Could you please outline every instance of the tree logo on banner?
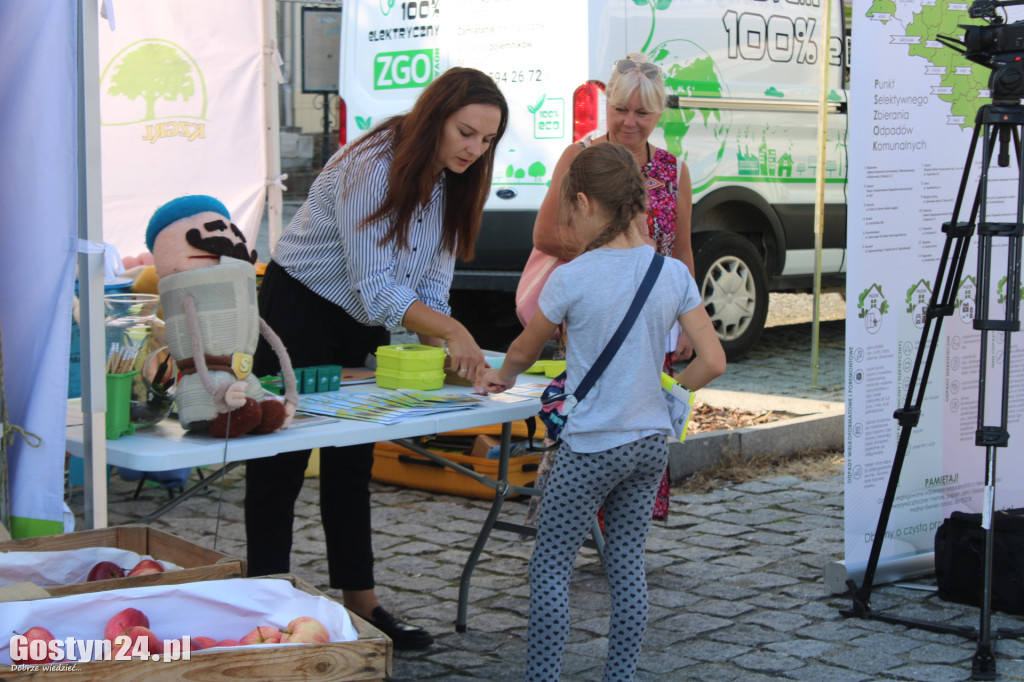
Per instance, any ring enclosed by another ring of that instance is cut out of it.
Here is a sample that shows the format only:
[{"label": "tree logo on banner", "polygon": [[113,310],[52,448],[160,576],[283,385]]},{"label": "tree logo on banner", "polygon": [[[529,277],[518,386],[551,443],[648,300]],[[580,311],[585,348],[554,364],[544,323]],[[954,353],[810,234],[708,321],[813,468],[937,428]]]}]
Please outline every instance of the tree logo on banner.
[{"label": "tree logo on banner", "polygon": [[872,284],[869,288],[863,291],[858,298],[858,316],[864,320],[866,332],[873,334],[877,333],[881,328],[882,316],[889,312],[889,304],[883,293],[880,285]]},{"label": "tree logo on banner", "polygon": [[101,125],[114,126],[146,123],[145,141],[153,142],[164,137],[184,136],[190,141],[205,137],[205,124],[208,99],[204,79],[197,63],[183,48],[169,41],[157,39],[144,39],[128,45],[110,60],[101,74]]},{"label": "tree logo on banner", "polygon": [[921,279],[908,289],[906,299],[907,307],[906,312],[913,314],[913,323],[918,328],[923,328],[926,319],[928,304],[931,294],[931,290],[929,282],[925,279]]}]

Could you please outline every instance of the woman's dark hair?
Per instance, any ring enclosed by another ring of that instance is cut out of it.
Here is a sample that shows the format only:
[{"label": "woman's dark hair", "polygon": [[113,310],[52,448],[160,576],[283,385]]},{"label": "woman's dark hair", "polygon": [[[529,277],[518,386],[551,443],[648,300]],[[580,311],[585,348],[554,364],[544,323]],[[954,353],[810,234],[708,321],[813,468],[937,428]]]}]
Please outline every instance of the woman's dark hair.
[{"label": "woman's dark hair", "polygon": [[356,153],[361,149],[371,147],[385,134],[391,132],[394,154],[390,169],[388,190],[377,210],[363,221],[364,225],[385,218],[391,222],[380,244],[395,242],[399,248],[407,248],[411,219],[416,208],[428,201],[437,178],[434,170],[446,123],[451,115],[469,104],[495,105],[501,111],[500,124],[485,153],[460,174],[445,169],[446,202],[441,247],[465,260],[472,260],[484,206],[492,179],[495,150],[507,126],[508,108],[505,100],[493,79],[473,68],[453,67],[436,79],[420,95],[409,113],[388,118],[370,133],[354,142],[345,150],[344,155]]},{"label": "woman's dark hair", "polygon": [[578,202],[577,193],[582,193],[603,207],[610,219],[604,230],[593,240],[585,246],[585,252],[602,246],[630,228],[636,216],[646,211],[648,195],[643,177],[633,155],[622,145],[608,142],[589,146],[576,157],[563,177],[560,189],[559,223],[568,225],[571,212]]}]

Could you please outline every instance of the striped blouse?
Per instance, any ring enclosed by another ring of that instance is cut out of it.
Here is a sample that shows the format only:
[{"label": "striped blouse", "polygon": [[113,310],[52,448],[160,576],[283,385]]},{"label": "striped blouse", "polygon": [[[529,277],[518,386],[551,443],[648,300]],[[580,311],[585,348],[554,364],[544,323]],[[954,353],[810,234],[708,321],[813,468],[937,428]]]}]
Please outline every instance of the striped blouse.
[{"label": "striped blouse", "polygon": [[389,137],[364,149],[331,166],[342,151],[337,152],[312,185],[307,200],[295,215],[274,248],[273,257],[288,273],[317,294],[341,307],[356,320],[369,326],[399,327],[408,308],[417,300],[446,315],[451,314],[448,299],[456,256],[442,249],[441,242],[445,200],[444,173],[439,176],[427,204],[418,208],[412,215],[408,249],[401,249],[393,243],[378,245],[390,222],[385,218],[360,227],[362,221],[378,207],[387,191],[393,151]]}]

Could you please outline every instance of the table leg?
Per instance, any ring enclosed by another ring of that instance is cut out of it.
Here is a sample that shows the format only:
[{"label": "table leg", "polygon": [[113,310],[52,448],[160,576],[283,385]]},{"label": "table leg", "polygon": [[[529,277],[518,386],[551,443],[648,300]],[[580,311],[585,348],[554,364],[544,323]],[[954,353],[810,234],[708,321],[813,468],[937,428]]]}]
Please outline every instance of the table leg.
[{"label": "table leg", "polygon": [[495,494],[491,508],[475,543],[465,564],[460,581],[456,628],[456,632],[463,633],[467,628],[468,594],[470,581],[473,571],[501,511],[508,487],[508,477],[511,437],[511,424],[507,422],[502,425],[500,445],[500,453],[498,475],[495,488]]},{"label": "table leg", "polygon": [[204,477],[194,485],[188,488],[150,514],[140,519],[136,522],[147,525],[151,523],[155,520],[212,483],[218,480],[240,464],[242,462],[229,462],[218,471],[208,476]]}]

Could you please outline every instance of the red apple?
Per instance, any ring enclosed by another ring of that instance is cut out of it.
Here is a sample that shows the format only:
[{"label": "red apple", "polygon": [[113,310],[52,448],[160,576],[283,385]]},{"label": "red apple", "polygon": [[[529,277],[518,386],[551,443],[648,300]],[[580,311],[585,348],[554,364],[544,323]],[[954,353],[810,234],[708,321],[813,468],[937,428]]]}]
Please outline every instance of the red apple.
[{"label": "red apple", "polygon": [[269,626],[259,626],[248,633],[239,640],[240,645],[265,644],[277,643],[281,641],[282,632],[276,628]]},{"label": "red apple", "polygon": [[302,616],[294,619],[285,627],[280,643],[321,643],[330,641],[329,633],[324,625],[315,618]]},{"label": "red apple", "polygon": [[128,572],[127,576],[132,577],[142,575],[152,574],[164,572],[163,566],[159,563],[151,559],[143,559],[134,567]]},{"label": "red apple", "polygon": [[222,647],[229,647],[240,646],[240,642],[238,640],[230,639],[227,639],[216,642],[215,646]]},{"label": "red apple", "polygon": [[104,631],[104,635],[105,639],[113,643],[117,636],[127,633],[128,629],[136,626],[149,627],[149,619],[140,611],[133,608],[128,608],[118,613],[108,621]]},{"label": "red apple", "polygon": [[88,575],[87,582],[125,577],[125,573],[124,569],[114,562],[108,561],[101,561],[93,566]]},{"label": "red apple", "polygon": [[204,636],[193,636],[191,639],[191,647],[192,651],[196,651],[213,647],[219,645],[216,639]]},{"label": "red apple", "polygon": [[121,643],[117,638],[127,638],[129,644],[125,652],[130,653],[136,650],[136,641],[142,639],[148,640],[145,648],[141,645],[139,645],[140,650],[145,651],[150,655],[163,653],[163,644],[147,626],[137,625],[128,628],[123,634],[112,640],[115,649],[119,649]]},{"label": "red apple", "polygon": [[[15,647],[11,648],[12,658],[15,662],[19,662],[35,664],[48,663],[56,660],[58,657],[49,650],[49,643],[57,639],[47,629],[38,626],[28,629],[23,635],[27,641],[25,647],[20,652],[20,661],[14,659]],[[36,648],[38,653],[39,644],[35,647],[30,646],[36,641],[41,641],[43,647],[41,656],[32,656],[32,649]]]}]

